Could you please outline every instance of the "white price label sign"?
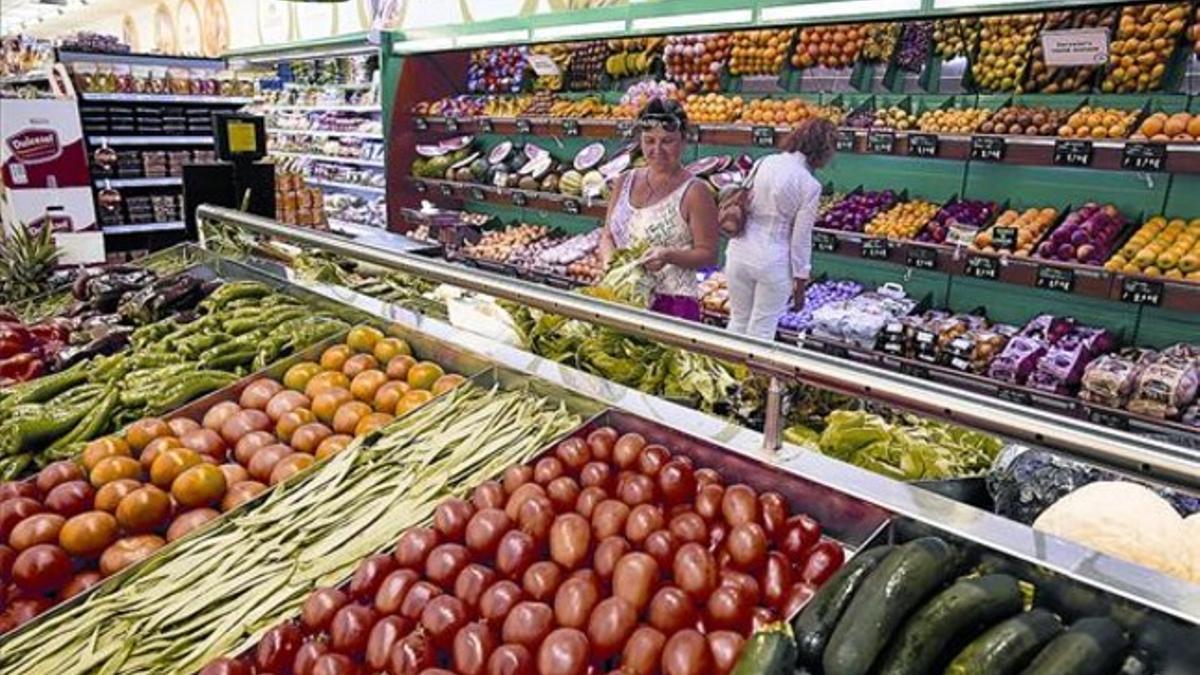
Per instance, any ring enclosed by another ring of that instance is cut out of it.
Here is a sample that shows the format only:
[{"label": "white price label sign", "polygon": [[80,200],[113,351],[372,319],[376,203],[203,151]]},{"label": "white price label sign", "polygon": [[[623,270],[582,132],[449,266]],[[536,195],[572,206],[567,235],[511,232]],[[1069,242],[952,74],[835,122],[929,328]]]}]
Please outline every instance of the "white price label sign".
[{"label": "white price label sign", "polygon": [[549,56],[542,54],[528,54],[527,59],[530,66],[538,76],[555,76],[560,74],[560,69],[554,60]]},{"label": "white price label sign", "polygon": [[1067,30],[1047,31],[1040,33],[1046,64],[1050,66],[1069,66],[1102,65],[1108,61],[1109,40],[1107,30],[1103,28],[1083,28]]}]

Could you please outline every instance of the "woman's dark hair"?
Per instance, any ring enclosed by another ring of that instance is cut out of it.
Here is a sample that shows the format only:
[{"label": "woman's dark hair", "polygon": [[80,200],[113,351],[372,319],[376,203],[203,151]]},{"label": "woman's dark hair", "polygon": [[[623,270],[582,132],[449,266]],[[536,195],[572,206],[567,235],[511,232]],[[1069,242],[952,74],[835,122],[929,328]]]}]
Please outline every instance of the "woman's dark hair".
[{"label": "woman's dark hair", "polygon": [[784,147],[787,152],[799,152],[803,154],[811,167],[818,168],[827,164],[832,158],[836,150],[837,128],[834,123],[824,118],[810,118],[801,122],[789,135],[785,141]]},{"label": "woman's dark hair", "polygon": [[654,120],[662,120],[675,119],[678,124],[678,131],[682,134],[686,134],[688,123],[687,113],[682,105],[677,100],[657,97],[652,99],[643,107],[638,116],[639,121]]}]

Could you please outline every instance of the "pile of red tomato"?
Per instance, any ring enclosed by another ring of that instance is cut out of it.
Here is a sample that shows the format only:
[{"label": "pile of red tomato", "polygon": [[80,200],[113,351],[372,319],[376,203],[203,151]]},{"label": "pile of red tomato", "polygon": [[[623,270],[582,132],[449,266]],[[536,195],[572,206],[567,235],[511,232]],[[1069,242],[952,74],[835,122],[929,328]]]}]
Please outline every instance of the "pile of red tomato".
[{"label": "pile of red tomato", "polygon": [[361,563],[347,587],[318,589],[305,600],[300,618],[269,630],[253,652],[239,659],[221,658],[207,665],[203,675],[242,675],[256,672],[301,675],[356,675],[383,671],[396,675],[581,675],[614,671],[629,675],[706,675],[730,673],[750,632],[796,612],[844,561],[839,543],[822,538],[819,524],[806,515],[792,515],[784,496],[741,485],[724,486],[718,474],[633,433],[620,436],[611,428],[600,428],[583,437],[568,438],[532,465],[510,467],[501,480],[478,485],[469,499],[447,499],[436,508],[432,526],[407,529],[392,552],[373,555]]}]

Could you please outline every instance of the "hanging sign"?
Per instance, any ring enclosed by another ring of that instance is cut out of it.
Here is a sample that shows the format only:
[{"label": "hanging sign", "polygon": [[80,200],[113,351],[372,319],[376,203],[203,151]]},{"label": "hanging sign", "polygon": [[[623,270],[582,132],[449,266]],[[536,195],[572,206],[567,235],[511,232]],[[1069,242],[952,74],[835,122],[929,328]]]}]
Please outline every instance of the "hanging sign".
[{"label": "hanging sign", "polygon": [[1081,140],[1057,139],[1055,143],[1053,160],[1056,165],[1085,167],[1091,164],[1093,153],[1093,145],[1091,141]]},{"label": "hanging sign", "polygon": [[937,263],[937,249],[920,246],[910,245],[907,249],[906,263],[908,267],[931,270],[936,269]]},{"label": "hanging sign", "polygon": [[1139,143],[1129,142],[1123,147],[1121,165],[1123,169],[1139,171],[1163,171],[1167,154],[1166,146],[1162,143]]},{"label": "hanging sign", "polygon": [[933,134],[908,134],[908,154],[912,156],[923,157],[937,157],[939,140],[937,135]]},{"label": "hanging sign", "polygon": [[1081,28],[1077,29],[1046,31],[1042,32],[1041,37],[1045,62],[1049,66],[1094,66],[1107,63],[1109,49],[1108,28]]},{"label": "hanging sign", "polygon": [[1074,273],[1072,269],[1052,266],[1038,266],[1035,282],[1036,287],[1039,288],[1069,293],[1073,291],[1074,285]]},{"label": "hanging sign", "polygon": [[896,136],[894,132],[888,131],[870,131],[868,134],[867,144],[869,152],[879,154],[892,154],[894,150]]},{"label": "hanging sign", "polygon": [[1164,282],[1127,277],[1122,280],[1121,299],[1124,302],[1157,306],[1161,304],[1164,290]]}]

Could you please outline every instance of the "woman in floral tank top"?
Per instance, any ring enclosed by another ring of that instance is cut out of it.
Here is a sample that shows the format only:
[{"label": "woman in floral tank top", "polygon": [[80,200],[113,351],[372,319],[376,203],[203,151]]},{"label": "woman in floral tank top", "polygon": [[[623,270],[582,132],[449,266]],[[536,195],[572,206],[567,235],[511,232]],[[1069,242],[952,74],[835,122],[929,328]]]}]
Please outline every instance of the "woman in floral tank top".
[{"label": "woman in floral tank top", "polygon": [[600,244],[601,258],[606,264],[615,249],[636,247],[644,242],[651,247],[641,261],[655,281],[655,296],[650,308],[654,311],[694,320],[701,319],[696,270],[716,264],[718,243],[717,208],[712,192],[682,166],[681,157],[685,148],[686,114],[679,102],[655,98],[645,106],[639,116],[640,143],[647,165],[620,176],[614,185]]}]

